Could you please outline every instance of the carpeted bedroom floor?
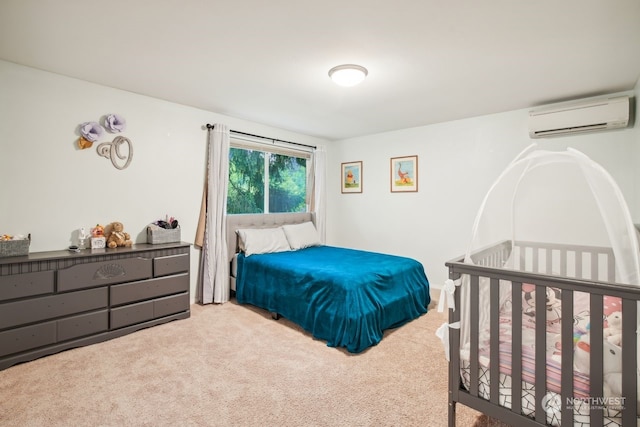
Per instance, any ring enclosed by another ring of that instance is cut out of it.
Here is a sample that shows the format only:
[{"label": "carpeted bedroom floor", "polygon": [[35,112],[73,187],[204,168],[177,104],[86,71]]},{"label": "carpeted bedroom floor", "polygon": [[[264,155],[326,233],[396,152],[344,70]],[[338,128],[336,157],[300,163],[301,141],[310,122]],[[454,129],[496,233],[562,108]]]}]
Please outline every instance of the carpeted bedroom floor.
[{"label": "carpeted bedroom floor", "polygon": [[[193,306],[191,318],[140,331],[114,340],[64,352],[0,371],[0,425],[5,426],[388,426],[447,426],[447,365],[440,342],[434,334],[446,317],[435,310],[395,330],[388,331],[380,344],[358,355],[326,346],[285,319],[274,321],[267,312],[232,302],[223,305]],[[496,426],[491,420],[480,418],[477,412],[458,405],[457,426]]]}]

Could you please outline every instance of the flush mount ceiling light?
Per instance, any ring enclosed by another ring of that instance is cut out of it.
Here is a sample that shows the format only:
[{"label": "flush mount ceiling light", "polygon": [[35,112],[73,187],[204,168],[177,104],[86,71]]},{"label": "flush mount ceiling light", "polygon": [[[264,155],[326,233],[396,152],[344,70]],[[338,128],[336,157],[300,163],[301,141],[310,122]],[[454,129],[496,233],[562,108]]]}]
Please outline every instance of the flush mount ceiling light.
[{"label": "flush mount ceiling light", "polygon": [[364,80],[368,73],[367,69],[361,66],[352,64],[346,64],[333,67],[328,73],[331,79],[338,85],[347,87],[356,85]]}]

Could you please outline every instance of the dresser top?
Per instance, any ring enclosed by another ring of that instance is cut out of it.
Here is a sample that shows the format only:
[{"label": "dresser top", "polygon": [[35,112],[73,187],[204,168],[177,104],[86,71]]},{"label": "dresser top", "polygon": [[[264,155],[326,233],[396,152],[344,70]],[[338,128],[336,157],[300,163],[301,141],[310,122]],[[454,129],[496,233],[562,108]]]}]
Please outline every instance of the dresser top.
[{"label": "dresser top", "polygon": [[98,249],[85,249],[77,252],[69,250],[48,251],[38,252],[33,252],[23,256],[18,256],[0,257],[0,265],[30,262],[33,261],[52,260],[57,259],[90,257],[117,254],[137,253],[189,246],[192,244],[185,242],[173,242],[175,243],[155,244],[149,244],[145,243],[139,244],[135,244],[131,247],[125,247]]}]

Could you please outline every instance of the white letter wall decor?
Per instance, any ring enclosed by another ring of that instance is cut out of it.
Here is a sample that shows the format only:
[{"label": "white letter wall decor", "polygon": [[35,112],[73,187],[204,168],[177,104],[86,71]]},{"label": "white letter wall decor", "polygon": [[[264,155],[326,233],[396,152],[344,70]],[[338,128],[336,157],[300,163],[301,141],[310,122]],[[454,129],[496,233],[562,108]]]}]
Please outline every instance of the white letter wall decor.
[{"label": "white letter wall decor", "polygon": [[[128,167],[133,157],[133,147],[131,142],[127,137],[118,136],[114,138],[113,142],[105,142],[98,145],[97,152],[100,156],[110,159],[114,167],[120,170],[122,170]],[[126,153],[122,154],[119,147],[126,142],[128,149]],[[118,160],[125,160],[124,164],[120,165]]]}]

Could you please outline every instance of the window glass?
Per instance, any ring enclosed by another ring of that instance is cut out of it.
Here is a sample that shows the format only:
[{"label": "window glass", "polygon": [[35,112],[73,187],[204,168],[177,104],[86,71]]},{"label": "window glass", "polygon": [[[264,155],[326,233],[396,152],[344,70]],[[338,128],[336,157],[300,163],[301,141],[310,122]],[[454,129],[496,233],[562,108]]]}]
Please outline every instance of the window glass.
[{"label": "window glass", "polygon": [[231,147],[229,155],[229,181],[227,207],[227,213],[232,214],[259,213],[292,212],[306,212],[306,176],[307,158],[252,149]]}]

